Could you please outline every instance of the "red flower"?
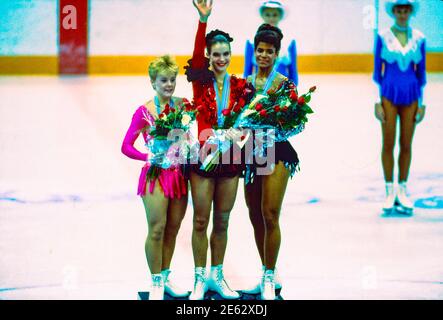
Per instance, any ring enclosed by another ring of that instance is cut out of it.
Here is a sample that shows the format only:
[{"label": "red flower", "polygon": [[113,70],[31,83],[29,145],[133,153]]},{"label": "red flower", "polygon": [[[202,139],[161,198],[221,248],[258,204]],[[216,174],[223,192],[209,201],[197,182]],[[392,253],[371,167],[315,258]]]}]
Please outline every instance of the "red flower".
[{"label": "red flower", "polygon": [[225,116],[229,116],[231,112],[232,111],[228,109],[224,109],[222,112],[223,115]]},{"label": "red flower", "polygon": [[175,112],[176,111],[175,108],[170,108],[171,113],[172,112]]},{"label": "red flower", "polygon": [[296,87],[296,85],[292,82],[290,82],[288,86],[289,89],[295,89]]},{"label": "red flower", "polygon": [[[213,86],[204,84],[201,89],[203,90],[202,94],[194,98],[194,106],[203,106],[201,108],[197,107],[197,111],[199,111],[199,118],[204,120],[207,123],[211,125],[217,125],[217,110],[216,93]],[[240,98],[247,99],[247,95],[244,93],[248,93],[246,89],[248,84],[247,84],[246,80],[238,78],[232,74],[231,79],[230,101],[228,109],[230,110],[230,115],[232,115],[237,104],[242,103]]]},{"label": "red flower", "polygon": [[246,102],[244,98],[240,98],[237,105],[241,108],[244,106],[245,106]]},{"label": "red flower", "polygon": [[283,112],[287,112],[288,111],[288,107],[286,106],[285,105],[282,109]]},{"label": "red flower", "polygon": [[314,86],[310,88],[309,91],[310,92],[312,93],[313,92],[316,90],[316,86]]},{"label": "red flower", "polygon": [[293,102],[294,100],[294,102],[298,100],[298,98],[297,93],[293,90],[291,90],[289,97]]},{"label": "red flower", "polygon": [[255,108],[257,112],[258,111],[259,111],[263,109],[263,105],[259,103],[260,104],[257,104]]},{"label": "red flower", "polygon": [[300,97],[297,102],[299,105],[304,105],[305,103],[305,98],[304,97]]},{"label": "red flower", "polygon": [[279,105],[275,105],[277,106],[274,106],[274,111],[276,112],[280,112],[281,110],[280,106]]},{"label": "red flower", "polygon": [[234,107],[233,111],[236,113],[239,113],[241,110],[242,109],[240,105],[238,104]]},{"label": "red flower", "polygon": [[260,112],[260,116],[264,117],[268,117],[266,116],[268,115],[266,110],[261,110]]},{"label": "red flower", "polygon": [[184,106],[186,111],[192,111],[193,107],[191,103],[185,99],[183,99],[183,104]]}]

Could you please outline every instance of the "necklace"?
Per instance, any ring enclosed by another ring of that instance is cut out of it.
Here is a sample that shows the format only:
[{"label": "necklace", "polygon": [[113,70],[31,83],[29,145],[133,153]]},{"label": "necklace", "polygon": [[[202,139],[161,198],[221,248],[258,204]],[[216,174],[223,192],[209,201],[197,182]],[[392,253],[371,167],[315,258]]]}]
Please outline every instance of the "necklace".
[{"label": "necklace", "polygon": [[216,93],[216,97],[217,113],[218,116],[217,121],[219,126],[221,126],[223,122],[223,117],[222,112],[223,110],[228,108],[229,99],[230,93],[230,77],[227,73],[224,78],[222,88],[223,88],[221,97],[218,90],[217,89],[218,83],[214,78],[214,89]]},{"label": "necklace", "polygon": [[[154,98],[154,103],[156,107],[157,115],[157,116],[160,115],[161,111],[161,107],[159,99],[157,95]],[[171,108],[174,107],[174,102],[172,98],[171,98],[169,103],[166,104],[169,104]]]},{"label": "necklace", "polygon": [[[272,86],[273,82],[277,75],[277,69],[275,64],[271,72],[267,78],[264,86],[261,91],[266,93],[270,88]],[[252,80],[252,84],[255,88],[256,86],[256,84],[257,74],[253,74]]]}]

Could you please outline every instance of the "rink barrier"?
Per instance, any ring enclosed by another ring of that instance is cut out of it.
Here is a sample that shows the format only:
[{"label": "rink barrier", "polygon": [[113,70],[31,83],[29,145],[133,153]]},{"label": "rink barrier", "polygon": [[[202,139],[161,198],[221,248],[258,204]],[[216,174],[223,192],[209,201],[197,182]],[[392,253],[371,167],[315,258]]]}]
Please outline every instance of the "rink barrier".
[{"label": "rink barrier", "polygon": [[[373,54],[329,54],[327,55],[302,55],[298,57],[298,69],[300,73],[371,73],[373,70]],[[157,56],[88,56],[88,74],[95,75],[147,75],[147,70],[149,63]],[[59,73],[58,60],[57,56],[0,56],[0,75],[56,75]],[[427,72],[443,72],[443,53],[437,52],[432,52],[427,54]],[[243,70],[244,60],[243,56],[232,56],[231,64],[229,69],[231,73],[238,74],[242,74]],[[180,74],[185,73],[183,68],[187,63],[189,56],[177,56],[175,57],[180,67]]]}]

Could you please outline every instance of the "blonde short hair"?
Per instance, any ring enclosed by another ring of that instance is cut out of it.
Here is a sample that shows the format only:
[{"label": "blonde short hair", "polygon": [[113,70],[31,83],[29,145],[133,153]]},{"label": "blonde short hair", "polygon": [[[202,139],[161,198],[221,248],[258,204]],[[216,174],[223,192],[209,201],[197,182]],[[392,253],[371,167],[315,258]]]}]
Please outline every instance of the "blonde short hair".
[{"label": "blonde short hair", "polygon": [[165,55],[155,59],[155,60],[150,63],[149,68],[149,76],[152,81],[155,81],[159,72],[168,71],[172,72],[173,73],[178,74],[179,69],[178,65],[174,59],[169,55]]}]

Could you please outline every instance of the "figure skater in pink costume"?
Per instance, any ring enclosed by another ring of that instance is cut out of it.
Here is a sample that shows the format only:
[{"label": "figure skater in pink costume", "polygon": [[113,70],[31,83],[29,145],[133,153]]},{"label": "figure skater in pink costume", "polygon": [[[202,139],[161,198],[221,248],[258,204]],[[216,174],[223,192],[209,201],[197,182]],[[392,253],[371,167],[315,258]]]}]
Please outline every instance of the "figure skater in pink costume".
[{"label": "figure skater in pink costume", "polygon": [[177,235],[187,207],[188,195],[187,180],[184,175],[181,166],[173,166],[168,169],[161,169],[158,178],[148,179],[147,174],[150,166],[148,153],[143,153],[134,148],[134,143],[141,133],[147,144],[153,137],[148,133],[155,120],[167,105],[174,107],[184,102],[188,103],[187,99],[173,97],[176,85],[176,79],[179,67],[170,56],[163,56],[153,61],[149,67],[149,75],[153,88],[156,92],[156,96],[151,100],[137,108],[134,114],[129,128],[125,136],[121,149],[122,153],[130,158],[145,162],[140,175],[138,187],[138,193],[142,198],[148,223],[148,234],[145,244],[145,252],[152,278],[152,282],[149,300],[163,300],[165,292],[174,297],[186,297],[188,293],[175,287],[169,278],[170,271],[169,269],[175,246]]}]

